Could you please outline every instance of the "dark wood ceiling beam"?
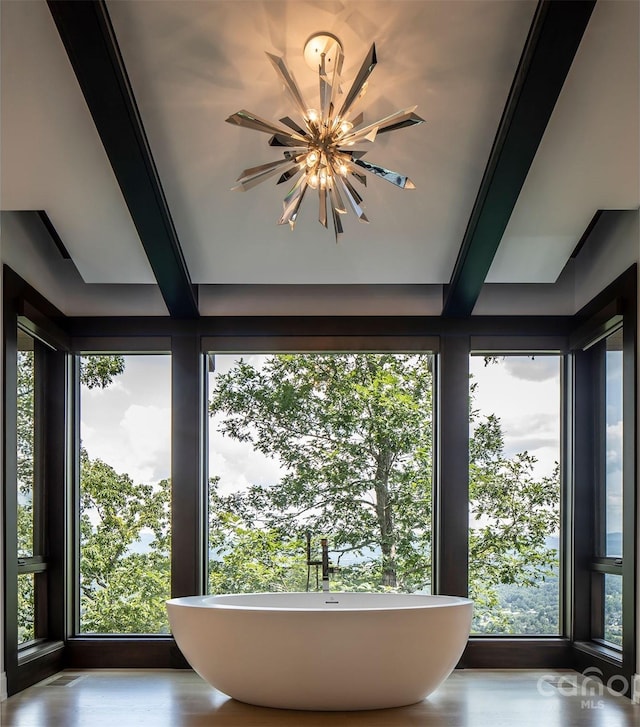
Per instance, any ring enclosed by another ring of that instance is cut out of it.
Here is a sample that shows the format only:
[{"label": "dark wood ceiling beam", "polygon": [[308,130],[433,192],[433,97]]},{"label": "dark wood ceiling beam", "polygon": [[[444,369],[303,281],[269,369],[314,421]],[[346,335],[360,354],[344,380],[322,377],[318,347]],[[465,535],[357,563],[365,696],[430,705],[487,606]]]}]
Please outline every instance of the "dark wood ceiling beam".
[{"label": "dark wood ceiling beam", "polygon": [[465,317],[471,315],[559,95],[595,5],[595,0],[541,0],[538,5],[505,107],[473,209],[468,223],[450,282],[445,291],[443,315],[449,317]]},{"label": "dark wood ceiling beam", "polygon": [[177,318],[198,318],[197,291],[191,280],[123,61],[105,3],[101,1],[48,0],[48,5],[111,164],[170,315]]}]

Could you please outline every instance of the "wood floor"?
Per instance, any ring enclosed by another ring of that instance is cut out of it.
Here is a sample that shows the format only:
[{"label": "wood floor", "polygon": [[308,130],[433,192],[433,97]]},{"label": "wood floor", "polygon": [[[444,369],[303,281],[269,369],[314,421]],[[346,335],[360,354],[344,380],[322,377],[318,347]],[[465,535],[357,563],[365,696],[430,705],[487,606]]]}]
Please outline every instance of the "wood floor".
[{"label": "wood floor", "polygon": [[0,724],[4,727],[248,727],[314,727],[323,725],[370,727],[427,727],[444,725],[454,727],[623,727],[640,725],[640,705],[633,705],[628,699],[591,691],[578,674],[564,671],[458,670],[426,701],[404,708],[364,712],[306,712],[277,710],[251,706],[235,701],[212,689],[191,671],[153,670],[112,670],[108,671],[65,671],[8,699],[0,707]]}]

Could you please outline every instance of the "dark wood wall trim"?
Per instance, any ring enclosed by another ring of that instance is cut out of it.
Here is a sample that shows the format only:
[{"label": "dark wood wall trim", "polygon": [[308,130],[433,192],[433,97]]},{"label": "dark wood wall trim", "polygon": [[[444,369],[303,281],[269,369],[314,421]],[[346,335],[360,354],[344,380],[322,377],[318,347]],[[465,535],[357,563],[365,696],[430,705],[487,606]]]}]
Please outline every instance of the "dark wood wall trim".
[{"label": "dark wood wall trim", "polygon": [[8,265],[3,264],[3,299],[14,301],[15,315],[25,315],[25,304],[32,310],[38,311],[34,317],[49,321],[55,325],[55,332],[65,329],[65,321],[68,320],[60,310],[52,304],[41,294],[26,281],[11,269]]},{"label": "dark wood wall trim", "polygon": [[538,5],[503,113],[449,285],[446,289],[443,313],[444,317],[463,317],[471,315],[553,110],[594,7],[595,1],[573,1],[541,0]]},{"label": "dark wood wall trim", "polygon": [[[575,397],[572,403],[574,428],[573,454],[572,533],[572,628],[574,667],[582,671],[588,668],[599,669],[606,679],[615,676],[624,677],[629,683],[636,669],[637,633],[636,617],[637,585],[637,469],[637,266],[633,265],[621,275],[576,315],[576,327],[570,338],[572,348],[576,349],[572,355]],[[601,622],[601,614],[598,610],[599,594],[594,592],[593,576],[598,558],[597,537],[602,535],[597,523],[602,509],[603,463],[596,444],[605,442],[603,414],[605,403],[605,378],[603,352],[597,348],[604,345],[602,339],[621,324],[623,328],[623,452],[623,515],[622,569],[623,640],[621,652],[605,648],[593,641],[592,625]]]},{"label": "dark wood wall trim", "polygon": [[627,305],[624,317],[623,340],[623,370],[624,390],[623,413],[623,450],[626,454],[623,463],[623,598],[623,662],[624,670],[630,680],[636,671],[637,645],[637,630],[640,626],[637,622],[638,538],[640,529],[637,521],[638,503],[637,477],[638,473],[637,432],[637,298],[635,294],[626,300]]},{"label": "dark wood wall trim", "polygon": [[3,311],[3,441],[3,526],[4,541],[3,546],[4,568],[4,663],[7,676],[8,693],[13,694],[18,688],[17,612],[18,608],[17,576],[18,576],[16,551],[17,535],[17,423],[16,419],[17,403],[17,321],[18,309],[17,300],[10,294],[14,291],[8,288],[5,274],[5,281]]},{"label": "dark wood wall trim", "polygon": [[175,641],[171,636],[159,637],[111,637],[75,638],[68,640],[65,657],[65,667],[76,669],[107,668],[190,668],[176,645]]},{"label": "dark wood wall trim", "polygon": [[[4,423],[3,451],[4,583],[4,611],[5,615],[4,648],[8,693],[13,694],[61,669],[63,665],[66,618],[65,610],[67,577],[65,558],[66,446],[66,348],[68,340],[63,330],[63,314],[9,268],[3,267],[3,361],[3,401]],[[16,550],[17,536],[17,370],[18,322],[35,338],[37,377],[36,404],[37,409],[36,434],[38,442],[34,499],[41,506],[34,522],[34,546],[46,563],[46,572],[40,574],[37,586],[39,599],[36,623],[38,641],[26,648],[17,649],[18,562]],[[64,350],[54,350],[57,344]]]},{"label": "dark wood wall trim", "polygon": [[204,527],[205,498],[204,447],[204,358],[200,351],[198,339],[191,336],[174,336],[172,343],[172,431],[171,500],[172,514],[171,595],[175,597],[204,594],[205,588],[204,575],[205,567],[206,541]]},{"label": "dark wood wall trim", "polygon": [[46,418],[42,423],[44,430],[45,474],[44,478],[45,492],[44,512],[47,519],[46,528],[47,540],[45,547],[48,563],[48,579],[46,609],[47,629],[47,639],[63,642],[66,637],[67,609],[69,578],[67,555],[68,508],[67,443],[68,424],[67,419],[67,354],[60,351],[47,351],[44,387]]},{"label": "dark wood wall trim", "polygon": [[[458,335],[491,336],[495,339],[502,337],[567,336],[575,323],[571,316],[479,316],[467,319],[446,320],[439,317],[409,317],[391,316],[357,317],[353,316],[335,317],[291,316],[231,317],[203,317],[196,321],[178,321],[163,317],[108,317],[104,318],[84,317],[70,317],[65,320],[65,329],[73,340],[73,350],[82,350],[88,339],[108,337],[122,338],[131,337],[158,337],[174,335],[212,337],[280,337],[287,338],[296,336],[337,338],[345,336],[374,338]],[[75,339],[82,341],[79,349],[75,343]]]},{"label": "dark wood wall trim", "polygon": [[354,352],[435,352],[439,349],[440,337],[419,335],[414,336],[404,335],[373,336],[350,335],[327,335],[323,336],[305,335],[283,336],[201,336],[201,351],[206,352],[280,352],[313,351],[328,353],[345,351]]},{"label": "dark wood wall trim", "polygon": [[65,645],[61,642],[56,642],[36,650],[20,659],[19,666],[14,679],[9,686],[9,695],[14,694],[62,670],[65,665]]},{"label": "dark wood wall trim", "polygon": [[[466,596],[468,592],[469,468],[469,338],[465,336],[447,336],[442,341],[437,365],[436,426],[436,463],[434,495],[434,592],[440,594]],[[455,456],[446,456],[446,452],[455,453]]]},{"label": "dark wood wall trim", "polygon": [[[594,477],[596,464],[593,444],[595,440],[595,418],[594,401],[590,394],[594,379],[593,362],[590,356],[572,356],[574,388],[572,419],[574,423],[572,448],[573,454],[572,460],[573,470],[570,477],[572,484],[572,523],[571,527],[573,560],[572,565],[572,582],[573,586],[571,622],[573,638],[579,641],[588,641],[591,637],[591,587],[590,564],[595,548],[595,531],[592,525],[595,519],[595,500]],[[582,523],[577,528],[574,523]]]},{"label": "dark wood wall trim", "polygon": [[564,638],[513,638],[505,637],[493,638],[485,637],[477,638],[471,637],[457,667],[462,668],[486,668],[501,669],[505,668],[528,669],[573,668],[573,657],[570,641]]},{"label": "dark wood wall trim", "polygon": [[599,678],[605,685],[609,680],[614,679],[613,689],[622,693],[621,685],[623,683],[620,678],[624,678],[629,686],[624,695],[631,697],[631,682],[633,671],[621,668],[620,660],[609,654],[605,650],[594,648],[593,643],[583,642],[574,642],[571,647],[572,658],[570,667],[582,673],[591,674],[595,679]]}]

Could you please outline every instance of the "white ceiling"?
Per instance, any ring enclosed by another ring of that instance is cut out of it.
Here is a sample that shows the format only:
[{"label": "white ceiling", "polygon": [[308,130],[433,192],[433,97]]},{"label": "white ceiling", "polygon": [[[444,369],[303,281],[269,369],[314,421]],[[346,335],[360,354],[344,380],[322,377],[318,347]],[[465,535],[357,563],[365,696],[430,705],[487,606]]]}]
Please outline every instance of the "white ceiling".
[{"label": "white ceiling", "polygon": [[31,2],[0,2],[1,77],[0,202],[2,210],[45,210],[72,257],[85,282],[153,283],[155,279],[50,13],[44,0]]},{"label": "white ceiling", "polygon": [[613,2],[605,0],[597,3],[575,58],[488,275],[487,282],[555,282],[583,232],[598,209],[620,210],[637,208],[640,204],[640,115],[640,57],[639,52],[640,2]]},{"label": "white ceiling", "polygon": [[[192,279],[197,283],[447,283],[450,276],[535,8],[534,1],[502,2],[433,0],[340,2],[270,1],[195,2],[131,0],[107,4]],[[6,210],[46,209],[86,283],[153,283],[152,272],[45,2],[0,2],[2,45],[1,209]],[[624,209],[638,207],[638,2],[600,1],[593,15],[490,272],[491,282],[554,282],[597,208]],[[340,245],[316,222],[317,204],[307,198],[296,231],[276,225],[287,189],[270,181],[244,194],[229,191],[240,170],[278,157],[263,134],[225,124],[223,119],[243,107],[273,121],[293,111],[263,51],[284,55],[309,99],[317,92],[312,72],[303,64],[302,49],[307,36],[322,29],[340,36],[345,50],[345,76],[349,84],[373,40],[379,57],[362,107],[369,121],[415,103],[427,123],[382,136],[371,148],[368,159],[409,175],[418,189],[402,192],[381,180],[373,179],[364,194],[370,225],[361,225],[349,214]]]}]

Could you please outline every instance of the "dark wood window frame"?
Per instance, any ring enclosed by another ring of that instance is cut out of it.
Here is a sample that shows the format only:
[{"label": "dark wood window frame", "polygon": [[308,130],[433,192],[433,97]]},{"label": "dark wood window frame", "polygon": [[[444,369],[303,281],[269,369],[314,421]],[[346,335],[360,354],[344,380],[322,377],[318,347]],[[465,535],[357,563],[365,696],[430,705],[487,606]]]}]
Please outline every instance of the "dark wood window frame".
[{"label": "dark wood window frame", "polygon": [[48,639],[47,606],[48,559],[46,553],[47,538],[48,534],[44,515],[46,511],[46,490],[45,483],[47,475],[44,456],[46,429],[44,425],[47,413],[45,384],[46,380],[48,346],[31,334],[29,321],[19,315],[18,320],[18,351],[23,350],[20,345],[20,338],[25,337],[32,339],[33,350],[34,398],[33,407],[34,429],[32,501],[33,526],[32,549],[30,556],[18,556],[17,567],[18,578],[23,575],[34,574],[34,639],[18,645],[18,662],[22,660],[26,654],[32,653]]},{"label": "dark wood window frame", "polygon": [[[576,315],[576,326],[571,336],[571,375],[575,384],[572,404],[573,440],[571,505],[573,512],[573,537],[570,545],[573,559],[571,633],[575,669],[595,669],[605,683],[610,679],[622,677],[630,686],[636,666],[636,634],[637,524],[635,518],[637,503],[636,484],[637,462],[636,442],[637,396],[637,266],[634,265],[611,284],[581,311]],[[623,336],[623,523],[622,558],[606,557],[602,550],[605,478],[602,457],[605,395],[602,347],[598,345],[622,326]],[[623,640],[621,648],[613,647],[602,640],[602,585],[605,574],[622,575]]]},{"label": "dark wood window frame", "polygon": [[[174,558],[181,563],[180,575],[172,581],[173,595],[205,593],[203,536],[193,529],[194,518],[203,523],[204,474],[194,463],[194,442],[203,442],[206,424],[201,406],[205,397],[199,389],[208,352],[363,351],[427,351],[436,353],[436,386],[439,402],[435,415],[438,452],[456,451],[456,457],[437,457],[434,500],[435,520],[434,592],[467,594],[467,509],[456,506],[462,496],[466,502],[468,490],[468,465],[464,454],[468,449],[468,359],[471,345],[489,345],[503,352],[527,350],[554,351],[567,349],[570,319],[553,317],[548,319],[485,318],[443,323],[441,319],[399,318],[354,319],[348,318],[201,319],[198,323],[140,319],[71,320],[72,349],[78,352],[138,352],[145,347],[145,340],[164,348],[169,335],[173,357],[174,406],[182,405],[182,415],[174,411],[173,457],[183,477],[174,492],[173,532]],[[70,637],[68,640],[68,662],[75,667],[178,666],[185,665],[173,641],[159,636],[127,637]],[[472,637],[461,663],[467,667],[570,667],[569,639],[562,637],[506,637]],[[154,325],[153,338],[144,337],[145,326]],[[204,466],[205,451],[200,451],[200,461]],[[180,461],[180,453],[191,452]]]},{"label": "dark wood window frame", "polygon": [[[483,317],[445,320],[439,317],[232,317],[179,320],[161,317],[145,318],[64,317],[5,267],[5,363],[12,358],[12,334],[20,307],[30,299],[34,310],[47,312],[58,348],[52,375],[53,411],[61,419],[63,436],[74,415],[68,392],[71,378],[68,353],[172,351],[173,482],[173,564],[179,558],[180,568],[172,568],[172,592],[176,595],[204,593],[205,569],[204,531],[205,447],[204,351],[284,350],[344,351],[349,350],[433,350],[437,341],[437,426],[438,452],[435,497],[434,581],[436,592],[465,593],[467,573],[467,508],[458,505],[468,500],[468,457],[460,456],[468,445],[468,358],[471,350],[524,351],[570,351],[591,311],[584,310],[579,316]],[[172,638],[160,636],[128,637],[74,637],[68,574],[73,565],[69,501],[77,475],[66,441],[60,441],[51,456],[67,485],[54,493],[63,515],[53,527],[64,547],[48,566],[56,574],[53,603],[57,627],[49,634],[58,633],[64,645],[47,667],[177,667],[186,665]],[[472,637],[460,664],[466,667],[584,668],[596,663],[592,645],[581,639],[582,614],[578,606],[582,568],[578,527],[565,528],[565,559],[568,564],[564,590],[565,635],[557,638],[513,637]],[[564,445],[567,454],[563,477],[567,484],[563,497],[565,522],[583,523],[590,516],[571,484],[585,463],[574,452],[582,445],[570,423],[585,413],[579,395],[582,372],[574,367],[575,352],[566,356],[567,423]],[[11,665],[16,653],[5,645],[10,694],[36,680],[36,671],[19,678]],[[6,413],[10,408],[11,370],[5,369],[5,456],[14,443]],[[625,621],[625,664],[635,653],[635,644],[630,644],[634,623],[628,628]],[[633,533],[634,513],[626,509],[625,532]],[[635,326],[629,323],[633,357],[631,365],[635,373]],[[5,489],[6,538],[16,537],[9,521]],[[5,457],[5,479],[15,465],[15,456]],[[621,277],[632,282],[635,302],[635,267]],[[5,569],[7,583],[16,573],[14,565]],[[621,283],[602,294],[611,299]],[[625,573],[635,566],[625,558]],[[11,607],[11,593],[7,592],[6,609]],[[602,309],[604,298],[600,295],[595,303]],[[635,473],[635,456],[627,469]],[[625,614],[631,597],[625,592]],[[634,431],[625,427],[625,441]],[[44,316],[35,323],[46,326]],[[627,581],[634,582],[634,572]]]},{"label": "dark wood window frame", "polygon": [[[66,377],[68,338],[58,324],[63,315],[5,265],[3,273],[4,378],[3,382],[4,424],[3,456],[5,485],[3,495],[5,561],[4,565],[5,619],[4,648],[8,693],[12,694],[60,670],[64,665],[64,607],[67,583],[66,552],[66,478],[65,463],[67,394]],[[36,370],[35,412],[34,539],[34,557],[17,559],[17,358],[19,329],[33,338]],[[23,573],[36,573],[35,640],[21,645],[17,644],[17,577]]]}]

